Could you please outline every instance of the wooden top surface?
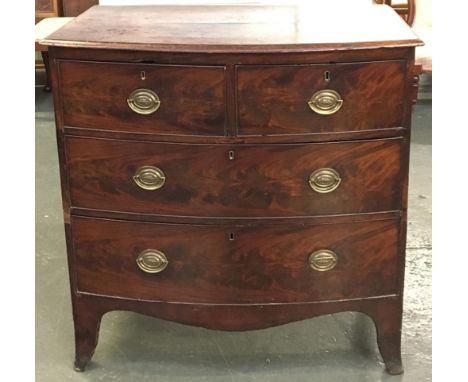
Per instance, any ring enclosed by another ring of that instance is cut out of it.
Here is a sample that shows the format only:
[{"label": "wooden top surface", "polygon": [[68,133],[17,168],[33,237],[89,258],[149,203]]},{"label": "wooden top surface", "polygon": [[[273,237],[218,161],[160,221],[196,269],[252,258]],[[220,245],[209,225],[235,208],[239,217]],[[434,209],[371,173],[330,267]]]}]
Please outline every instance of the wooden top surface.
[{"label": "wooden top surface", "polygon": [[310,1],[309,5],[282,5],[268,6],[262,5],[158,6],[94,6],[40,42],[43,45],[88,48],[191,52],[248,52],[315,51],[348,49],[414,46],[422,44],[407,24],[388,6],[346,1],[329,0],[325,2]]}]

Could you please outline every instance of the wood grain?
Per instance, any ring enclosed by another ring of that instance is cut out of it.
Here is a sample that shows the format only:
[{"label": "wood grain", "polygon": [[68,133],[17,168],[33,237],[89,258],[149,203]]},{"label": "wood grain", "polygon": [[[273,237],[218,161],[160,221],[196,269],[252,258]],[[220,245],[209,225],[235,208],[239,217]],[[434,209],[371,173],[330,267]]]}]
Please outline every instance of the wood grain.
[{"label": "wood grain", "polygon": [[[184,225],[125,222],[73,217],[72,222],[78,291],[102,295],[156,301],[176,302],[241,304],[303,302],[337,300],[396,294],[398,282],[394,275],[398,268],[397,246],[399,227],[398,220],[327,225],[251,225],[247,226],[231,225]],[[169,262],[167,268],[159,274],[148,274],[141,271],[135,262],[139,253],[147,249],[157,249],[165,254]],[[322,249],[333,250],[338,256],[338,266],[327,272],[313,271],[308,264],[308,258],[311,253]]]},{"label": "wood grain", "polygon": [[[114,131],[133,131],[143,133],[156,133],[166,135],[224,135],[225,119],[225,97],[224,66],[212,67],[132,64],[120,63],[97,63],[64,61],[59,63],[60,73],[60,88],[63,105],[64,123],[68,125]],[[128,107],[127,99],[134,90],[142,88],[152,90],[158,95],[161,102],[159,109],[151,115],[139,115]],[[143,70],[145,74],[145,79],[140,78]]]},{"label": "wood grain", "polygon": [[[70,176],[70,193],[72,206],[84,208],[165,215],[217,217],[257,217],[302,216],[372,212],[398,210],[401,202],[400,171],[401,139],[317,144],[249,145],[200,145],[155,143],[73,137],[66,137],[66,146]],[[336,190],[327,194],[320,194],[311,189],[308,183],[310,173],[321,168],[333,168],[340,174],[342,181]],[[139,188],[132,178],[140,166],[156,166],[165,173],[166,181],[161,189],[150,191]],[[229,151],[233,151],[235,160],[228,159]]]},{"label": "wood grain", "polygon": [[339,63],[364,62],[390,60],[406,60],[414,49],[410,47],[367,49],[323,51],[313,52],[289,50],[287,53],[251,52],[240,53],[234,52],[213,52],[205,51],[196,53],[172,51],[155,51],[135,50],[129,54],[128,50],[116,49],[90,49],[76,47],[72,48],[68,47],[50,46],[49,50],[53,51],[57,59],[83,61],[145,63],[188,65],[240,65],[251,64],[262,65],[323,64],[332,62]]},{"label": "wood grain", "polygon": [[[402,60],[392,61],[363,63],[311,65],[249,66],[242,65],[237,67],[238,93],[238,134],[242,136],[251,135],[267,136],[272,135],[291,135],[370,130],[397,127],[402,125],[406,62]],[[333,115],[320,115],[311,110],[308,103],[314,93],[327,89],[337,91],[343,99],[343,106]],[[331,80],[325,80],[325,74],[328,70]]]},{"label": "wood grain", "polygon": [[[354,311],[364,313],[372,319],[376,326],[378,343],[387,371],[391,374],[399,374],[403,372],[400,352],[401,334],[402,300],[401,296],[394,296],[372,299],[350,300],[335,302],[295,304],[237,305],[214,305],[158,303],[78,294],[75,298],[76,313],[74,317],[76,332],[76,360],[75,364],[79,370],[83,370],[92,355],[97,344],[97,339],[101,317],[108,312],[114,310],[127,310],[182,323],[218,330],[240,331],[266,328],[322,315],[346,311]],[[375,363],[375,357],[369,357],[368,363]]]},{"label": "wood grain", "polygon": [[[251,52],[312,51],[344,49],[349,50],[367,48],[414,46],[421,45],[421,41],[393,10],[387,6],[367,4],[359,7],[350,6],[345,2],[340,2],[340,12],[333,12],[333,24],[325,14],[330,16],[330,5],[319,2],[312,2],[312,4],[275,6],[247,5],[198,6],[194,5],[172,6],[119,6],[93,7],[40,43],[47,45],[96,48],[139,50],[205,52]],[[349,11],[353,11],[353,17],[349,17]]]},{"label": "wood grain", "polygon": [[402,127],[396,127],[380,129],[355,131],[333,132],[324,132],[297,134],[255,135],[248,135],[241,136],[235,135],[235,125],[229,125],[226,130],[234,135],[219,136],[193,135],[162,135],[158,133],[125,132],[65,126],[64,130],[67,135],[100,138],[129,140],[177,143],[225,144],[233,145],[246,144],[258,144],[273,143],[277,144],[288,143],[310,143],[359,140],[363,140],[393,138],[400,138],[406,134],[406,128]]},{"label": "wood grain", "polygon": [[[49,39],[64,210],[76,346],[76,368],[83,371],[96,347],[102,314],[114,310],[127,310],[183,323],[221,330],[247,330],[264,328],[320,315],[352,310],[368,314],[376,324],[378,345],[389,374],[401,374],[401,320],[404,273],[411,100],[414,89],[414,46],[420,44],[396,14],[372,6],[372,17],[364,10],[357,19],[342,11],[344,20],[325,18],[316,8],[299,16],[294,24],[289,17],[292,7],[238,7],[150,8],[93,9]],[[190,105],[186,112],[180,103],[175,114],[163,114],[163,121],[142,122],[127,115],[119,99],[141,65],[157,74],[158,95],[166,87],[176,105],[181,94]],[[347,94],[344,105],[352,105],[345,117],[311,122],[296,103],[322,83],[315,72],[324,67],[336,69],[328,86]],[[151,278],[134,267],[135,254],[148,246],[159,245],[171,261],[166,271]],[[332,194],[317,195],[306,185],[309,174],[315,166],[336,168],[342,176],[342,185]],[[136,167],[147,164],[161,166],[168,176],[166,185],[155,193],[136,188],[132,179]],[[323,244],[337,251],[341,260],[335,269],[322,275],[304,267],[312,247]],[[227,159],[228,150],[235,151],[235,161]],[[333,21],[333,32],[322,26]],[[330,9],[329,1],[321,7]],[[293,32],[289,27],[302,27]]]}]

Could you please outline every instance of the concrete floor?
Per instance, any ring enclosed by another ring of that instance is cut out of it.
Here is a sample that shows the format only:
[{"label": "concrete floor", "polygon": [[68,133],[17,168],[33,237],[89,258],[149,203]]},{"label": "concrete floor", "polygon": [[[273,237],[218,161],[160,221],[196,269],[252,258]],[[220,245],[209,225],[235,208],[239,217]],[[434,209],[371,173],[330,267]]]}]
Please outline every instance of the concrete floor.
[{"label": "concrete floor", "polygon": [[431,103],[419,104],[415,107],[412,146],[409,203],[409,220],[403,343],[402,347],[405,375],[392,377],[385,373],[377,348],[373,323],[364,315],[349,312],[320,317],[265,330],[236,333],[212,331],[164,321],[128,312],[113,312],[104,316],[101,327],[100,340],[93,359],[85,373],[78,373],[73,370],[74,340],[60,194],[59,174],[51,96],[36,87],[36,373],[38,382],[93,381],[157,382],[182,381],[199,382],[203,381],[236,382],[260,381],[329,382],[397,381],[418,382],[431,380],[431,111]]}]

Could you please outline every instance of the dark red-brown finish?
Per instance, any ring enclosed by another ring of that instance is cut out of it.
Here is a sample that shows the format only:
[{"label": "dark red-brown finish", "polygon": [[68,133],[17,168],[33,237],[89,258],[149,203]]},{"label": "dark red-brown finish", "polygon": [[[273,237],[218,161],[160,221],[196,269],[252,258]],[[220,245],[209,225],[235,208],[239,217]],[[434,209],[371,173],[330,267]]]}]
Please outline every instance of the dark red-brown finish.
[{"label": "dark red-brown finish", "polygon": [[[340,8],[341,15],[339,23],[331,21],[330,17],[333,12],[326,2],[314,2],[315,9],[308,4],[261,5],[257,4],[215,5],[190,5],[186,4],[154,6],[116,6],[94,7],[49,36],[46,41],[46,45],[94,49],[123,49],[129,51],[189,52],[196,53],[212,52],[245,53],[281,53],[286,54],[297,51],[310,52],[367,49],[410,47],[421,45],[421,41],[401,20],[390,7],[373,6],[369,0],[370,7],[356,7]],[[348,12],[353,12],[353,17],[342,17]]]},{"label": "dark red-brown finish", "polygon": [[[422,44],[391,9],[374,6],[341,24],[328,30],[321,28],[322,12],[300,13],[296,7],[220,7],[199,6],[193,7],[94,7],[48,39],[56,115],[64,213],[76,343],[75,369],[83,371],[95,350],[102,315],[113,310],[127,310],[210,329],[233,330],[259,329],[335,312],[355,311],[367,314],[375,321],[380,352],[390,375],[403,373],[400,349],[407,214],[407,197],[411,111],[415,90],[414,47]],[[127,95],[145,81],[161,96],[161,109],[151,116],[134,116],[126,104]],[[343,108],[333,116],[317,116],[306,104],[315,90],[336,89],[344,98]],[[342,175],[342,184],[331,194],[318,195],[306,183],[315,167],[333,167]],[[137,252],[154,246],[165,253],[170,263],[163,273],[148,275],[135,268]],[[139,165],[159,166],[166,174],[166,184],[160,190],[143,191],[132,182],[133,173]],[[320,274],[308,267],[308,255],[322,244],[336,251],[340,259],[335,269]],[[368,19],[360,15],[377,17],[379,28],[372,30]],[[154,23],[155,15],[163,15],[168,24]],[[331,81],[324,83],[323,70],[330,70]],[[141,81],[142,67],[150,76]],[[234,151],[233,161],[228,158],[228,151]],[[320,33],[302,33],[306,29]]]},{"label": "dark red-brown finish", "polygon": [[[405,77],[405,60],[380,62],[341,64],[265,66],[237,66],[238,90],[238,135],[269,135],[306,134],[368,130],[402,126]],[[343,105],[334,115],[320,115],[310,109],[308,102],[314,93],[328,88],[339,93],[343,100]]]},{"label": "dark red-brown finish", "polygon": [[402,310],[401,297],[388,297],[375,299],[349,300],[334,302],[299,304],[229,305],[211,305],[160,303],[111,298],[78,294],[74,298],[74,314],[76,351],[75,368],[82,372],[93,355],[97,343],[101,318],[105,313],[115,310],[127,310],[182,323],[218,330],[240,331],[267,328],[322,315],[346,311],[355,311],[363,313],[370,317],[375,324],[377,332],[377,342],[388,373],[394,375],[403,373],[400,350],[401,342],[401,330]]},{"label": "dark red-brown finish", "polygon": [[[400,170],[401,139],[314,144],[252,145],[233,146],[225,145],[197,145],[137,142],[66,137],[66,148],[69,155],[70,187],[72,206],[96,209],[184,216],[251,217],[304,216],[369,212],[397,210],[401,201]],[[311,172],[322,168],[333,168],[340,174],[341,182],[337,189],[329,193],[318,193],[310,187],[308,182]],[[140,189],[132,178],[140,166],[156,166],[165,173],[166,181],[161,189],[151,191]],[[235,159],[228,159],[230,150]]]},{"label": "dark red-brown finish", "polygon": [[[394,276],[398,268],[398,244],[399,220],[385,220],[371,223],[365,222],[351,224],[319,225],[298,225],[293,223],[286,225],[186,225],[127,222],[73,217],[72,222],[76,262],[77,288],[79,292],[118,297],[156,301],[193,303],[252,304],[306,302],[349,299],[396,294],[398,281]],[[157,274],[148,274],[139,269],[136,263],[137,255],[148,248],[163,251],[169,262],[165,270]],[[322,249],[334,250],[338,257],[337,265],[330,271],[320,272],[312,269],[308,263],[309,254]]]},{"label": "dark red-brown finish", "polygon": [[[206,66],[158,65],[61,61],[59,65],[60,71],[60,89],[62,99],[65,125],[114,131],[125,131],[145,133],[156,133],[166,135],[224,135],[226,105],[225,105],[224,66]],[[151,115],[139,115],[128,106],[127,100],[131,93],[138,89],[149,89],[157,94],[161,103],[159,109]]]}]

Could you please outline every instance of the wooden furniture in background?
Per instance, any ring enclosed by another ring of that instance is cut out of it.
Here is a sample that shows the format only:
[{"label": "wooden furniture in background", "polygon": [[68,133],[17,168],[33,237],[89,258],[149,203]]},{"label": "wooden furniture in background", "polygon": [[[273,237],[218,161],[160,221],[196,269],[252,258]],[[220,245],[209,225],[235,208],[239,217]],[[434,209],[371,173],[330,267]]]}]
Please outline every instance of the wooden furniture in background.
[{"label": "wooden furniture in background", "polygon": [[424,5],[422,2],[418,5],[416,0],[373,0],[377,3],[384,3],[392,7],[415,31],[422,39],[426,45],[416,48],[416,64],[419,66],[422,73],[432,74],[431,28],[432,28],[424,25],[420,26],[418,22],[417,11],[417,7]]},{"label": "wooden furniture in background", "polygon": [[414,22],[416,11],[416,0],[375,0],[375,2],[380,4],[384,3],[392,7],[408,24],[408,25],[412,26]]},{"label": "wooden furniture in background", "polygon": [[35,0],[35,15],[36,23],[41,20],[45,18],[52,17],[57,17],[61,15],[61,0]]},{"label": "wooden furniture in background", "polygon": [[99,2],[99,0],[62,0],[63,2],[63,16],[70,17],[75,17],[79,15],[94,5],[97,5]]},{"label": "wooden furniture in background", "polygon": [[312,2],[306,6],[196,6],[94,7],[43,41],[50,51],[76,348],[75,368],[83,371],[96,348],[101,317],[111,310],[129,310],[183,323],[224,330],[259,329],[340,311],[360,311],[370,316],[376,324],[379,348],[389,374],[403,373],[400,348],[405,254],[411,111],[418,87],[414,71],[414,49],[422,43],[388,6],[368,5],[334,14],[328,2]]},{"label": "wooden furniture in background", "polygon": [[[35,0],[35,19],[36,25],[44,19],[49,18],[54,18],[54,20],[46,23],[42,23],[39,27],[36,26],[35,36],[37,41],[44,38],[70,20],[69,17],[73,17],[77,16],[91,7],[98,4],[98,0]],[[35,65],[36,69],[45,69],[46,81],[44,90],[49,91],[50,89],[50,82],[48,58],[47,46],[41,45],[36,42],[35,47],[35,52],[41,52],[42,60],[36,60]],[[67,17],[66,21],[61,21],[56,18],[63,17],[61,16]]]},{"label": "wooden furniture in background", "polygon": [[[61,0],[35,0],[35,24],[46,18],[56,17],[60,16],[62,12],[61,5]],[[46,46],[42,46],[36,43],[35,46],[35,51],[41,53],[42,60],[36,59],[35,66],[36,69],[45,69],[46,79],[45,90],[48,91],[50,90],[50,84],[48,62],[48,55]],[[41,34],[40,38],[47,36]],[[38,37],[36,31],[36,38]]]},{"label": "wooden furniture in background", "polygon": [[[45,91],[50,91],[50,78],[49,73],[50,73],[48,53],[48,46],[40,43],[40,41],[59,29],[68,22],[74,18],[71,17],[51,17],[40,20],[35,26],[35,52],[41,52],[43,60],[42,59],[43,67],[45,66],[46,80]],[[36,68],[41,66],[36,63]]]}]

